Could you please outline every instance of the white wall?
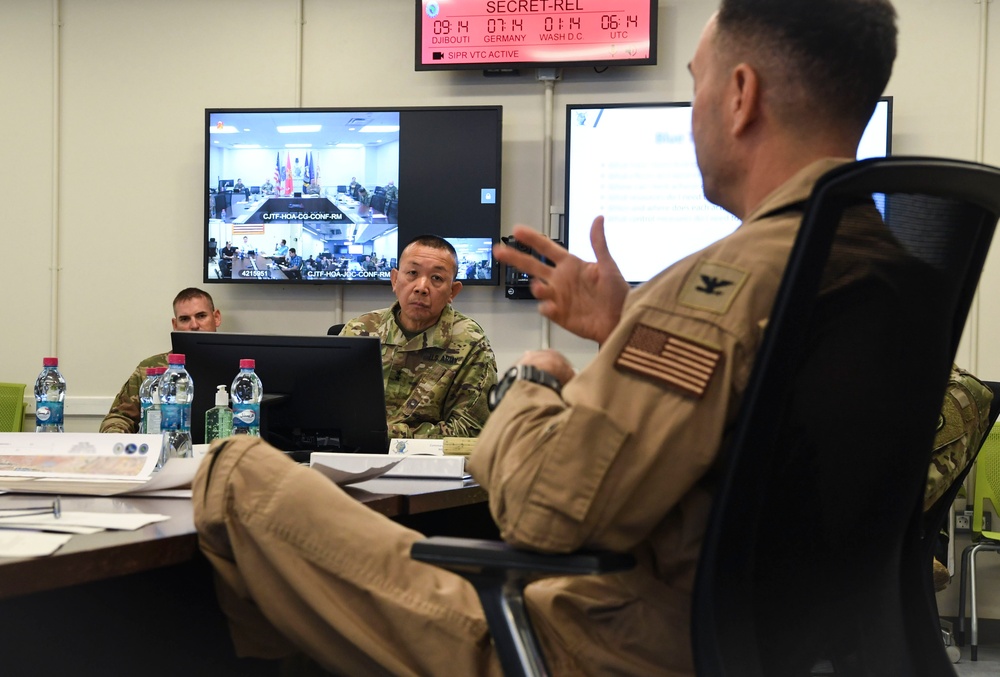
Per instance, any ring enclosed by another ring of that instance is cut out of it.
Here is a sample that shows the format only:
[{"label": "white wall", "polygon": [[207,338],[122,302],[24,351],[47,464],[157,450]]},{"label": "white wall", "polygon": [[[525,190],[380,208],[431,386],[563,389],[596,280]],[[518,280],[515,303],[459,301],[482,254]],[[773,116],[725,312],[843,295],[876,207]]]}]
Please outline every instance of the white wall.
[{"label": "white wall", "polygon": [[[220,107],[361,106],[503,104],[504,110],[503,232],[520,221],[540,226],[550,207],[542,204],[543,87],[529,71],[515,78],[485,78],[478,72],[414,72],[413,67],[413,3],[405,0],[372,0],[349,4],[319,0],[0,0],[0,91],[5,92],[0,114],[2,230],[7,270],[6,329],[0,355],[0,380],[32,383],[46,354],[57,354],[69,383],[68,413],[72,430],[94,430],[114,394],[140,359],[167,348],[171,298],[182,287],[201,284],[204,108]],[[980,84],[986,63],[994,75],[1000,62],[1000,12],[974,0],[896,0],[901,30],[899,59],[887,92],[895,97],[893,151],[897,154],[936,154],[1000,164],[1000,91]],[[563,185],[563,106],[567,103],[689,100],[692,86],[685,67],[716,0],[660,0],[658,66],[609,69],[567,69],[555,87],[552,205],[561,210]],[[329,325],[391,301],[389,288],[209,286],[224,316],[224,330],[323,334]],[[484,324],[502,368],[543,341],[543,326],[530,302],[506,302],[499,288],[467,288],[455,305]],[[985,378],[1000,380],[1000,296],[984,293],[975,309],[958,360]],[[594,354],[595,346],[554,328],[550,342],[582,367]],[[1000,255],[993,251],[981,289],[988,290],[1000,280]],[[981,34],[991,37],[989,50],[981,50]]]}]

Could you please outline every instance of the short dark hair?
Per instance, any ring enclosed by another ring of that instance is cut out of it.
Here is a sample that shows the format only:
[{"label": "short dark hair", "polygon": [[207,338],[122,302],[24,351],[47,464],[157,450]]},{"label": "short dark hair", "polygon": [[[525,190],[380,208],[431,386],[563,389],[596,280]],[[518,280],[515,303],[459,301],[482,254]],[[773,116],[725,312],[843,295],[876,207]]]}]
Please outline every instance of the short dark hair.
[{"label": "short dark hair", "polygon": [[444,238],[433,234],[423,234],[415,237],[408,241],[400,250],[400,259],[401,261],[403,252],[411,246],[416,244],[428,247],[447,251],[454,263],[453,280],[457,277],[458,269],[458,259],[457,252],[453,245]]},{"label": "short dark hair", "polygon": [[890,76],[896,55],[896,13],[890,0],[721,0],[717,18],[720,39],[772,66],[771,79],[785,81],[805,94],[807,107],[826,121],[839,119],[863,128],[870,118]]},{"label": "short dark hair", "polygon": [[191,300],[197,298],[206,298],[212,311],[215,311],[214,301],[209,293],[201,289],[193,287],[189,287],[182,290],[176,295],[171,306],[177,306],[175,305],[181,302]]}]

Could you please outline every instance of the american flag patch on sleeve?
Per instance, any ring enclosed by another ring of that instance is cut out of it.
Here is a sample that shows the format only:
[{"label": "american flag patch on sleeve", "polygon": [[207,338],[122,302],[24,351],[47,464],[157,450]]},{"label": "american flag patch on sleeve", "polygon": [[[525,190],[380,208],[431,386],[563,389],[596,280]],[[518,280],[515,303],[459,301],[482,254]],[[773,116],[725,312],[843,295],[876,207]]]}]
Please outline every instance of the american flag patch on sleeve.
[{"label": "american flag patch on sleeve", "polygon": [[615,361],[616,367],[651,378],[678,389],[689,396],[700,398],[704,395],[711,378],[722,359],[722,351],[642,324],[637,324]]}]

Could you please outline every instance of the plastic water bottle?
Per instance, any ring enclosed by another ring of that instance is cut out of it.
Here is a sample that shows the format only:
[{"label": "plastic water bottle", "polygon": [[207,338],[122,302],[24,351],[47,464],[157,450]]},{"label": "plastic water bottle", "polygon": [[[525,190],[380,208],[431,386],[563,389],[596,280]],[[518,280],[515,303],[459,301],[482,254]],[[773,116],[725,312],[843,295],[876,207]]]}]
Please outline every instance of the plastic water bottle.
[{"label": "plastic water bottle", "polygon": [[260,404],[263,394],[263,390],[261,381],[255,372],[255,359],[240,359],[240,370],[231,385],[233,408],[233,435],[245,434],[260,437]]},{"label": "plastic water bottle", "polygon": [[43,369],[36,380],[34,387],[34,394],[36,401],[36,432],[64,432],[64,404],[66,383],[58,368],[58,357],[44,357],[43,362]]},{"label": "plastic water bottle", "polygon": [[145,370],[145,378],[141,384],[139,390],[139,398],[141,407],[139,432],[143,434],[147,433],[147,414],[149,409],[152,405],[153,389],[157,379],[157,367],[147,367]]},{"label": "plastic water bottle", "polygon": [[205,443],[211,443],[216,439],[228,437],[233,434],[233,411],[229,407],[229,396],[225,385],[218,385],[215,397],[215,406],[207,411],[205,415]]},{"label": "plastic water bottle", "polygon": [[[140,426],[140,432],[147,434],[161,434],[161,402],[159,394],[159,389],[160,377],[166,372],[166,367],[154,367],[152,379],[149,392],[150,402],[149,406],[143,410]],[[140,399],[143,398],[142,388],[140,388]]]},{"label": "plastic water bottle", "polygon": [[194,382],[185,368],[185,355],[172,353],[168,357],[168,367],[159,380],[159,395],[161,403],[161,417],[162,445],[160,459],[157,467],[162,467],[168,458],[177,457],[188,458],[193,456],[193,451],[190,428],[191,420],[191,405],[194,395]]}]

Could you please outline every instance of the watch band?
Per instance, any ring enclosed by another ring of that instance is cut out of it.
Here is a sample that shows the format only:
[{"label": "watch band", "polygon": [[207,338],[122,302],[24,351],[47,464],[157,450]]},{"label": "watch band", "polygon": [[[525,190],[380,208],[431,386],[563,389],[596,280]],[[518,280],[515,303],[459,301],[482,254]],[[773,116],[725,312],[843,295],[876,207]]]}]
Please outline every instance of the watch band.
[{"label": "watch band", "polygon": [[525,380],[542,385],[554,390],[557,394],[561,394],[561,384],[555,376],[533,365],[520,364],[510,368],[490,391],[488,397],[488,407],[491,412],[497,407],[512,384],[518,380]]}]

